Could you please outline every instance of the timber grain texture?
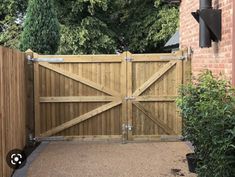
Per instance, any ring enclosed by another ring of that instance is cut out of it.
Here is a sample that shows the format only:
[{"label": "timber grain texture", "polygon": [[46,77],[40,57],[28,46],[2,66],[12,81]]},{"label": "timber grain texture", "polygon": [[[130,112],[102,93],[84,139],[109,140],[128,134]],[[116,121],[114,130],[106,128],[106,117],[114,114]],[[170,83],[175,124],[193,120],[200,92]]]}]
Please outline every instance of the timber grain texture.
[{"label": "timber grain texture", "polygon": [[[182,60],[183,52],[165,54],[132,54],[129,52],[125,52],[119,55],[41,55],[34,53],[34,58],[44,59],[62,58],[64,62],[35,62],[34,67],[34,71],[35,129],[36,137],[60,136],[81,138],[92,137],[118,137],[125,136],[125,139],[131,140],[138,139],[150,139],[153,137],[161,138],[161,136],[176,136],[181,135],[182,121],[175,104],[175,100],[178,94],[178,89],[188,78],[189,73],[188,66],[189,61]],[[126,129],[123,135],[123,124],[130,125],[131,129]]]},{"label": "timber grain texture", "polygon": [[9,151],[16,148],[21,149],[24,147],[26,139],[26,82],[25,69],[26,65],[24,52],[22,53],[16,50],[5,48],[0,46],[0,177],[8,177],[11,175],[12,171],[8,166],[5,159],[8,152]]}]

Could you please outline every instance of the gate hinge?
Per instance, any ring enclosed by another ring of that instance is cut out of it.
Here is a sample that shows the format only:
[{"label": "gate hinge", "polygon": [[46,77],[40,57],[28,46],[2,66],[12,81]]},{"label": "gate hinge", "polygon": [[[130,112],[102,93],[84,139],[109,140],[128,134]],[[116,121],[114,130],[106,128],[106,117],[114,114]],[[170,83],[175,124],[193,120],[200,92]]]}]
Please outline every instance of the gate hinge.
[{"label": "gate hinge", "polygon": [[125,60],[128,62],[132,62],[133,60],[133,58],[129,57],[125,57]]},{"label": "gate hinge", "polygon": [[29,62],[42,62],[57,63],[64,62],[64,59],[62,58],[33,58],[29,55],[28,54],[27,59]]},{"label": "gate hinge", "polygon": [[178,60],[184,60],[188,58],[186,56],[182,56],[178,58],[180,59]]},{"label": "gate hinge", "polygon": [[131,96],[127,96],[126,95],[125,100],[135,100],[135,97]]}]

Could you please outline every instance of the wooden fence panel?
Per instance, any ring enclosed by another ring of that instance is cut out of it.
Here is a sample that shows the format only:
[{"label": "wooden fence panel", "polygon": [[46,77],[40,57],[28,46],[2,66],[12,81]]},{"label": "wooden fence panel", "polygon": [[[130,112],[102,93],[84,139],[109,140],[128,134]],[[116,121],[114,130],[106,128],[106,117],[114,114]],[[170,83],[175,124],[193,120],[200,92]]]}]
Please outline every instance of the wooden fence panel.
[{"label": "wooden fence panel", "polygon": [[24,53],[11,49],[0,47],[0,138],[1,142],[0,147],[0,177],[10,177],[12,170],[8,166],[5,159],[8,152],[9,151],[16,148],[21,149],[24,147],[26,139],[26,89],[25,62],[25,58]]},{"label": "wooden fence panel", "polygon": [[[68,137],[73,136],[85,137],[90,136],[117,136],[119,137],[124,136],[130,140],[146,137],[177,136],[181,134],[182,122],[176,107],[175,100],[178,94],[178,87],[184,82],[185,78],[184,74],[189,72],[184,71],[188,67],[182,59],[183,53],[167,54],[133,54],[126,52],[120,55],[87,55],[69,56],[57,55],[49,56],[34,54],[34,58],[50,60],[61,58],[65,61],[56,63],[50,62],[37,62],[34,64],[35,70],[34,74],[35,86],[35,109],[36,135],[41,137],[54,136],[64,136]],[[125,131],[122,130],[124,124]]]}]

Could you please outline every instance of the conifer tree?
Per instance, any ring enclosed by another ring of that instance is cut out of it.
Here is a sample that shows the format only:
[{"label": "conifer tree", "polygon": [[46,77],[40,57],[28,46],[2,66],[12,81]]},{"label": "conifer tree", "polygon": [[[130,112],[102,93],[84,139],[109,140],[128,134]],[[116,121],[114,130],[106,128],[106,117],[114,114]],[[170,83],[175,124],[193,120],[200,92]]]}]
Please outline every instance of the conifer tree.
[{"label": "conifer tree", "polygon": [[26,18],[24,24],[24,31],[23,31],[20,43],[20,49],[23,51],[30,49],[40,54],[54,54],[57,52],[59,44],[60,39],[59,28],[59,24],[54,7],[53,2],[53,0],[30,0],[29,5],[27,11]]}]

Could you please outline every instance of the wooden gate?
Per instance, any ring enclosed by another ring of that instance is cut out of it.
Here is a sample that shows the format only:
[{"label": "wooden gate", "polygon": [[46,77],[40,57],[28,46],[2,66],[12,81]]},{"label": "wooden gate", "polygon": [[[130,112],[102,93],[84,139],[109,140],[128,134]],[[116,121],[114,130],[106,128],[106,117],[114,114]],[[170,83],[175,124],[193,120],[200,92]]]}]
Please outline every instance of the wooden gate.
[{"label": "wooden gate", "polygon": [[119,55],[96,55],[60,56],[56,55],[50,56],[33,54],[34,62],[34,78],[35,110],[35,133],[37,137],[62,136],[68,138],[72,137],[85,138],[116,138],[120,139],[122,138],[130,140],[135,139],[157,139],[165,137],[177,136],[181,134],[182,121],[176,109],[175,100],[178,88],[184,81],[185,75],[189,75],[182,53],[180,52],[173,54],[132,54],[127,51]]}]

